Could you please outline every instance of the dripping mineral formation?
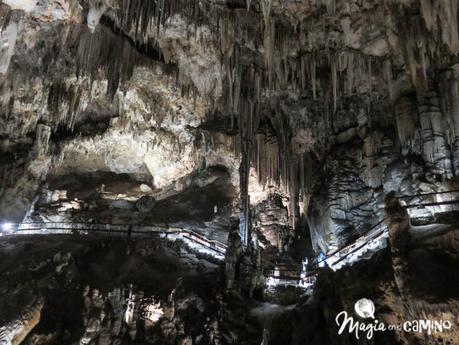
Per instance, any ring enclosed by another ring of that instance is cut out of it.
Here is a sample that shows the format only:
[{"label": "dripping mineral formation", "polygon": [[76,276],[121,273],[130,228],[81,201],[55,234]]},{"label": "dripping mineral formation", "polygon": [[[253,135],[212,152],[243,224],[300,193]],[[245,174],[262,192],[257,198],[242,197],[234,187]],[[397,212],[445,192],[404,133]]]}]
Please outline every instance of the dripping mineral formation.
[{"label": "dripping mineral formation", "polygon": [[[457,0],[49,0],[5,0],[0,3],[0,345],[88,344],[255,345],[391,344],[400,345],[459,344],[459,11]],[[357,310],[364,301],[371,314]]]}]

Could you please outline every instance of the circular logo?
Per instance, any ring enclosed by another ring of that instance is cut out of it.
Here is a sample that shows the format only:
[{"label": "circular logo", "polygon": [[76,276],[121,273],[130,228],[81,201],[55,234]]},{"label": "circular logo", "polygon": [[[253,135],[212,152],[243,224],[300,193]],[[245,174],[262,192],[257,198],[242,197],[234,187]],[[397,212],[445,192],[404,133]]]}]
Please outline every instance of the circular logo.
[{"label": "circular logo", "polygon": [[375,308],[374,304],[371,300],[364,298],[359,300],[355,303],[355,307],[354,307],[356,314],[362,318],[375,318],[374,314],[375,310]]}]

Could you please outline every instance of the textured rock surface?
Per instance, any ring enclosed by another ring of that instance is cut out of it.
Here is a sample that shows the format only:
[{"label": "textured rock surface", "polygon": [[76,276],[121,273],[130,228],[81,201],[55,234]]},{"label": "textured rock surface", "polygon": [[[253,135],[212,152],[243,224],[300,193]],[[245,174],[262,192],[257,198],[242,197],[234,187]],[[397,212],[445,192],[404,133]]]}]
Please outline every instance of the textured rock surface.
[{"label": "textured rock surface", "polygon": [[[349,244],[384,218],[384,197],[392,191],[411,207],[408,212],[412,225],[457,221],[457,205],[413,206],[454,199],[458,194],[421,197],[417,194],[458,189],[459,159],[459,42],[458,7],[455,0],[307,0],[297,1],[257,0],[150,1],[140,0],[44,0],[37,3],[24,0],[8,0],[0,3],[0,218],[6,220],[75,221],[193,227],[209,237],[225,241],[237,218],[243,242],[231,234],[227,273],[239,279],[232,293],[255,294],[261,261],[270,269],[279,262],[304,259],[311,246],[316,254],[329,252]],[[417,297],[403,277],[414,252],[405,252],[399,255],[400,267],[392,265],[397,277],[377,277],[383,285],[399,280],[398,290],[382,289],[388,300],[377,302],[391,307],[396,318],[416,307],[397,306],[401,294],[422,306],[420,313],[443,308],[428,299],[439,297],[430,290]],[[235,330],[223,332],[221,323],[211,315],[198,334],[188,335],[181,321],[168,316],[161,333],[178,344],[207,343],[244,343]],[[88,315],[83,342],[108,343],[106,317]],[[330,303],[351,303],[343,293],[330,287]],[[62,255],[57,264],[65,275],[73,260]],[[329,325],[329,316],[323,314],[316,326]],[[269,327],[264,326],[263,345],[268,345]],[[423,254],[435,264],[439,252]],[[266,249],[262,259],[257,253],[257,242]],[[450,252],[457,253],[455,245],[442,243]],[[127,286],[120,284],[108,288],[111,293]],[[38,335],[37,341],[48,341],[45,333]],[[91,289],[102,289],[102,284],[90,283]],[[200,299],[193,299],[195,306],[199,311]],[[256,329],[258,343],[263,331]],[[411,342],[396,335],[399,342]]]},{"label": "textured rock surface", "polygon": [[[335,273],[328,271],[322,272],[315,288],[314,296],[306,303],[298,305],[294,310],[286,312],[273,321],[270,331],[270,344],[302,344],[306,338],[313,344],[333,343],[340,344],[360,344],[366,336],[365,331],[359,331],[360,341],[356,340],[354,332],[348,332],[348,327],[341,336],[337,336],[339,328],[335,321],[336,316],[344,310],[356,320],[362,320],[355,316],[354,303],[361,298],[370,298],[376,305],[375,318],[381,323],[396,325],[415,320],[430,320],[439,322],[444,319],[452,323],[451,329],[437,332],[427,335],[427,330],[418,332],[395,331],[375,332],[372,338],[373,344],[454,344],[457,340],[457,292],[453,287],[457,278],[456,255],[446,254],[456,246],[457,241],[451,241],[457,234],[457,229],[425,232],[417,228],[410,230],[412,239],[405,243],[406,247],[403,254],[406,260],[402,259],[400,255],[391,255],[388,250],[381,253],[370,262],[363,262]],[[439,257],[442,257],[441,269],[437,266]],[[400,286],[400,280],[405,283]],[[422,262],[422,268],[418,263]]]},{"label": "textured rock surface", "polygon": [[[69,238],[56,237],[51,238],[6,240],[0,245],[1,303],[0,320],[7,320],[0,330],[0,339],[7,344],[35,344],[57,342],[61,344],[89,344],[95,342],[99,344],[125,343],[155,343],[180,344],[187,337],[201,337],[204,344],[218,344],[216,337],[223,337],[228,320],[219,313],[220,303],[215,294],[218,289],[218,266],[185,250],[177,245],[150,238],[128,241],[121,239],[75,237]],[[130,253],[126,254],[127,246],[131,248]]]},{"label": "textured rock surface", "polygon": [[31,303],[23,308],[18,316],[15,317],[0,328],[0,343],[6,345],[12,345],[21,344],[26,337],[29,333],[40,321],[41,311],[43,307],[43,301],[39,299]]},{"label": "textured rock surface", "polygon": [[[2,215],[19,216],[26,211],[47,175],[100,171],[130,174],[133,178],[159,189],[205,165],[223,164],[229,169],[233,184],[238,187],[238,156],[240,138],[262,186],[276,186],[288,201],[289,227],[294,229],[308,223],[316,250],[326,250],[342,245],[374,224],[381,213],[382,193],[393,189],[402,194],[448,187],[447,182],[458,173],[458,88],[454,55],[457,49],[457,9],[451,0],[434,7],[429,1],[393,1],[383,3],[372,1],[306,1],[286,4],[274,1],[244,3],[207,1],[194,5],[173,1],[149,6],[138,0],[129,5],[122,1],[89,2],[45,1],[37,5],[23,1],[9,1],[2,5],[1,101],[2,179]],[[243,181],[241,190],[252,194],[249,202],[254,206],[260,202],[253,187],[246,188]],[[43,125],[51,130],[44,138]]]}]

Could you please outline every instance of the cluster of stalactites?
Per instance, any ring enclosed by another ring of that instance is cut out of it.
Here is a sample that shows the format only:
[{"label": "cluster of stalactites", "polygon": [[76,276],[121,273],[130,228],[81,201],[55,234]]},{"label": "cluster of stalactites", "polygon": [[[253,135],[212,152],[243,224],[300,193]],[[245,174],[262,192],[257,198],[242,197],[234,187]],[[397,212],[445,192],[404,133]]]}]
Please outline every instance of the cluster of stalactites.
[{"label": "cluster of stalactites", "polygon": [[424,20],[426,28],[428,31],[432,32],[437,39],[447,45],[451,53],[455,54],[459,52],[459,38],[458,15],[458,5],[457,0],[443,0],[439,1],[435,0],[420,0],[420,6],[421,14]]},{"label": "cluster of stalactites", "polygon": [[[339,97],[347,97],[357,93],[367,93],[368,107],[370,109],[373,98],[373,78],[379,76],[383,78],[388,97],[392,99],[392,68],[390,59],[378,58],[351,51],[341,51],[329,55],[330,76],[332,92],[332,108],[334,113],[337,109]],[[314,85],[313,90],[316,88]]]},{"label": "cluster of stalactites", "polygon": [[458,5],[456,0],[446,0],[442,1],[426,0],[419,0],[419,10],[420,14],[413,14],[406,8],[400,0],[392,0],[392,2],[398,5],[393,12],[394,17],[398,19],[397,25],[398,35],[400,40],[399,45],[402,51],[404,60],[412,80],[413,86],[420,92],[425,92],[432,86],[428,84],[429,78],[429,68],[433,68],[444,64],[448,65],[452,61],[450,57],[459,52],[459,36],[458,13]]},{"label": "cluster of stalactites", "polygon": [[289,196],[290,201],[288,206],[289,214],[289,223],[292,228],[295,229],[299,217],[307,214],[311,192],[312,180],[312,161],[310,153],[293,154],[288,148],[282,147],[277,137],[273,136],[269,133],[256,133],[252,154],[253,165],[257,173],[260,182],[263,186],[272,185],[279,186],[284,193]]},{"label": "cluster of stalactites", "polygon": [[116,36],[106,30],[98,30],[92,34],[89,29],[83,27],[81,31],[78,43],[76,59],[77,63],[77,75],[89,74],[91,81],[95,79],[100,69],[104,70],[108,81],[107,90],[108,95],[113,99],[121,80],[125,80],[131,77],[135,67],[139,62],[139,55],[132,45],[125,39]]},{"label": "cluster of stalactites", "polygon": [[118,0],[118,7],[117,17],[118,23],[123,29],[132,34],[135,39],[141,42],[147,41],[151,38],[157,38],[160,31],[169,19],[175,15],[179,15],[190,24],[194,24],[196,28],[205,18],[210,18],[218,21],[218,16],[207,15],[207,16],[202,15],[202,11],[209,12],[218,11],[217,7],[206,3],[196,1],[176,0],[161,0],[155,1],[133,0]]},{"label": "cluster of stalactites", "polygon": [[[81,109],[81,103],[82,89],[81,85],[71,83],[67,83],[61,80],[54,80],[48,88],[48,109],[51,115],[50,122],[59,125],[64,125],[68,130],[73,131],[78,115]],[[54,127],[58,129],[58,126]]]},{"label": "cluster of stalactites", "polygon": [[[190,99],[196,105],[198,94],[197,90],[189,76],[183,73],[173,64],[167,66],[160,62],[156,62],[141,55],[130,41],[123,37],[114,34],[106,28],[101,27],[92,34],[86,26],[81,26],[79,32],[75,34],[78,43],[76,47],[76,74],[79,79],[76,83],[71,79],[54,79],[47,86],[48,97],[47,102],[48,110],[50,114],[49,123],[56,124],[53,128],[62,126],[68,130],[73,131],[80,114],[85,111],[85,103],[81,99],[92,98],[92,90],[102,85],[94,85],[106,79],[106,91],[109,99],[114,100],[120,83],[129,79],[132,75],[136,66],[146,65],[151,66],[158,64],[162,71],[170,77],[163,79],[183,97]],[[121,113],[122,108],[120,102],[114,102],[114,108],[118,107],[117,111]]]},{"label": "cluster of stalactites", "polygon": [[258,113],[256,108],[257,104],[244,99],[239,103],[240,110],[238,119],[239,129],[239,133],[241,162],[239,167],[240,183],[240,222],[239,224],[241,237],[243,241],[244,245],[248,245],[250,240],[250,210],[249,179],[252,155],[253,140],[259,119],[257,115]]},{"label": "cluster of stalactites", "polygon": [[276,185],[280,184],[280,168],[281,164],[279,160],[280,159],[279,144],[276,136],[275,136],[270,133],[257,133],[256,136],[253,149],[253,165],[258,174],[259,182],[264,186],[269,184]]},{"label": "cluster of stalactites", "polygon": [[[288,34],[281,31],[274,33],[276,24],[267,19],[265,34],[264,67],[258,66],[248,66],[241,50],[231,39],[231,35],[227,34],[222,42],[222,52],[231,54],[229,58],[225,53],[223,63],[228,91],[227,96],[226,108],[232,113],[236,112],[239,100],[245,96],[241,89],[242,80],[255,86],[256,91],[248,96],[256,96],[258,102],[262,96],[269,96],[272,91],[284,92],[288,90],[311,97],[315,100],[319,98],[329,102],[331,110],[336,111],[340,98],[358,94],[366,93],[370,108],[374,88],[372,84],[375,78],[384,80],[386,94],[392,99],[392,63],[389,57],[372,57],[359,52],[347,49],[339,50],[326,49],[316,50],[303,50],[292,55],[290,42]],[[225,33],[232,32],[231,28],[222,25]],[[256,73],[246,74],[248,68],[255,69]]]},{"label": "cluster of stalactites", "polygon": [[[237,112],[239,100],[243,97],[241,87],[241,74],[245,73],[247,61],[240,42],[252,42],[258,50],[258,43],[263,41],[264,53],[263,51],[264,62],[263,66],[254,61],[257,71],[256,79],[247,81],[257,83],[258,90],[257,95],[261,94],[263,90],[284,90],[289,89],[311,91],[313,98],[318,97],[319,87],[317,77],[317,69],[327,65],[330,72],[328,80],[322,84],[331,86],[329,90],[322,90],[321,98],[328,98],[333,105],[331,109],[336,109],[340,93],[339,80],[345,80],[344,95],[352,94],[355,86],[365,78],[369,79],[367,90],[371,90],[371,65],[383,59],[373,58],[353,51],[341,50],[325,46],[327,41],[314,35],[314,30],[309,30],[309,24],[303,22],[296,28],[285,28],[285,23],[280,24],[273,13],[273,0],[260,0],[261,15],[254,13],[247,14],[242,10],[233,11],[211,3],[185,2],[181,0],[164,0],[155,2],[138,0],[120,0],[118,6],[120,10],[117,16],[120,25],[138,40],[145,42],[150,37],[155,37],[167,20],[177,14],[190,23],[196,25],[208,25],[214,28],[215,43],[220,46],[222,62],[228,90],[227,112],[233,114]],[[322,6],[331,14],[336,10],[335,0],[313,0],[309,5]],[[390,88],[391,62],[385,64],[385,74]],[[292,55],[292,49],[298,49],[298,37],[300,37],[300,44],[306,48]]]},{"label": "cluster of stalactites", "polygon": [[[310,92],[313,99],[328,99],[332,106],[327,107],[336,111],[340,97],[350,96],[355,92],[367,92],[370,104],[372,97],[372,78],[381,75],[385,77],[389,95],[392,95],[392,69],[390,60],[372,57],[349,50],[334,50],[333,47],[314,50],[308,48],[292,55],[293,39],[289,39],[289,33],[279,28],[272,13],[272,0],[261,0],[262,15],[259,20],[263,29],[253,33],[255,38],[261,31],[264,48],[264,64],[256,64],[248,65],[237,40],[241,38],[242,27],[236,16],[215,6],[204,3],[162,0],[155,2],[136,0],[120,0],[119,8],[124,10],[117,15],[122,27],[127,28],[130,33],[134,32],[136,38],[141,37],[145,38],[160,30],[162,25],[174,14],[180,14],[196,25],[205,17],[209,21],[208,13],[214,10],[218,40],[221,49],[226,83],[225,87],[226,109],[232,116],[232,127],[235,122],[234,116],[238,114],[240,127],[247,121],[251,123],[258,108],[262,95],[270,90],[283,90],[290,89]],[[257,158],[255,164],[264,171],[260,174],[264,182],[271,180],[288,184],[288,145],[268,143],[263,144],[261,136],[255,139],[254,130],[241,133],[242,136],[250,134],[251,140],[255,142],[254,146],[260,147],[259,153],[268,160],[264,163]],[[335,0],[316,0],[330,13],[334,13],[336,9]],[[309,47],[315,47],[320,38],[308,35]],[[323,73],[324,68],[329,70],[329,74]],[[202,11],[207,11],[206,15],[201,15]],[[319,67],[322,73],[317,73]],[[276,151],[280,154],[274,157]]]}]

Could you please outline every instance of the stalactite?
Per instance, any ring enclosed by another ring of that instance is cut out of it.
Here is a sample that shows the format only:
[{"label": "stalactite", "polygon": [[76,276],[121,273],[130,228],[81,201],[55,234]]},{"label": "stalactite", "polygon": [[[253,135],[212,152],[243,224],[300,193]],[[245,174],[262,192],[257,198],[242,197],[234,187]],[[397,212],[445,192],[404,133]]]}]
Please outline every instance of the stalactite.
[{"label": "stalactite", "polygon": [[388,59],[387,58],[384,62],[384,73],[387,85],[389,98],[392,102],[393,98],[393,94],[392,77],[392,65],[390,60]]},{"label": "stalactite", "polygon": [[[368,61],[368,67],[367,71],[368,75],[368,103],[367,110],[370,115],[371,110],[372,100],[372,60],[371,56],[370,56],[367,61]],[[371,123],[369,123],[369,124],[371,128]]]},{"label": "stalactite", "polygon": [[301,181],[300,197],[302,201],[302,212],[305,216],[309,207],[309,200],[311,195],[312,177],[312,162],[310,153],[300,154],[300,171]]},{"label": "stalactite", "polygon": [[325,6],[326,9],[328,14],[332,15],[335,14],[336,8],[336,0],[321,0],[322,5]]},{"label": "stalactite", "polygon": [[105,29],[99,30],[92,34],[88,29],[82,28],[76,55],[77,65],[77,75],[80,76],[87,73],[93,81],[100,67],[105,71],[108,82],[107,93],[112,100],[118,87],[120,80],[125,80],[130,78],[136,65],[140,60],[140,56],[130,42],[124,39],[115,36],[110,32]]},{"label": "stalactite", "polygon": [[244,101],[241,103],[241,107],[239,113],[239,124],[240,128],[239,133],[241,152],[241,161],[239,169],[240,179],[240,231],[242,240],[245,246],[249,245],[250,237],[250,197],[248,191],[250,169],[251,155],[254,133],[253,134],[254,122],[254,105]]},{"label": "stalactite", "polygon": [[255,168],[257,172],[260,184],[264,186],[268,184],[278,184],[279,180],[279,166],[278,162],[279,156],[279,145],[276,136],[271,131],[271,130],[265,127],[258,130],[263,132],[257,134],[253,149],[253,153]]},{"label": "stalactite", "polygon": [[338,83],[337,68],[335,58],[336,57],[332,56],[330,65],[331,71],[332,95],[333,93],[333,112],[335,112],[337,108],[337,103],[338,93],[337,95],[338,89]]},{"label": "stalactite", "polygon": [[408,70],[413,84],[420,93],[425,92],[429,87],[427,81],[427,67],[429,66],[430,60],[438,54],[438,44],[426,28],[426,22],[419,16],[408,16],[407,19],[400,20],[398,24],[398,28],[401,46],[405,62],[408,67]]},{"label": "stalactite", "polygon": [[233,70],[234,81],[233,98],[234,96],[232,107],[233,105],[233,107],[232,111],[236,113],[239,107],[239,103],[241,90],[241,76],[242,70],[238,67]]},{"label": "stalactite", "polygon": [[306,64],[304,55],[303,57],[302,55],[300,58],[300,66],[299,73],[300,73],[299,77],[301,90],[305,90],[306,86],[306,68],[305,64]]},{"label": "stalactite", "polygon": [[426,26],[427,30],[432,30],[436,21],[434,12],[433,8],[434,4],[433,5],[432,0],[420,0],[420,4],[421,12],[423,16]]},{"label": "stalactite", "polygon": [[399,99],[395,106],[395,111],[397,128],[398,136],[400,143],[402,147],[402,154],[408,154],[410,147],[412,150],[412,143],[415,139],[415,130],[416,126],[419,122],[415,103],[410,99],[406,97],[401,97],[403,98]]},{"label": "stalactite", "polygon": [[298,170],[299,166],[298,162],[295,157],[291,157],[293,158],[289,160],[288,171],[288,182],[289,204],[288,211],[289,209],[289,225],[293,232],[296,230],[298,221],[299,193],[300,195],[299,180],[298,176],[299,172]]},{"label": "stalactite", "polygon": [[458,5],[456,0],[450,0],[448,1],[440,1],[440,8],[441,9],[440,16],[440,22],[442,25],[442,36],[443,40],[449,47],[452,52],[455,53],[459,52],[459,48],[458,13]]},{"label": "stalactite", "polygon": [[346,74],[347,76],[347,95],[351,95],[353,90],[354,72],[354,54],[350,53],[348,53],[347,58]]},{"label": "stalactite", "polygon": [[314,57],[315,56],[313,56],[310,62],[310,74],[312,91],[313,95],[313,99],[316,100],[316,94],[317,96],[316,89],[316,61]]},{"label": "stalactite", "polygon": [[[442,40],[442,42],[446,44],[452,53],[456,53],[459,52],[459,37],[458,14],[457,0],[444,0],[440,1],[430,0],[420,0],[420,6],[421,14],[424,20],[426,29]],[[440,33],[436,32],[440,26]]]},{"label": "stalactite", "polygon": [[103,1],[97,0],[90,0],[89,3],[89,10],[87,16],[87,24],[89,29],[93,32],[98,24],[102,16],[106,9],[106,5]]},{"label": "stalactite", "polygon": [[264,23],[264,51],[265,67],[267,71],[269,86],[271,89],[273,86],[274,59],[275,32],[275,22],[271,16],[272,4],[272,0],[262,0],[261,3],[263,15]]}]

